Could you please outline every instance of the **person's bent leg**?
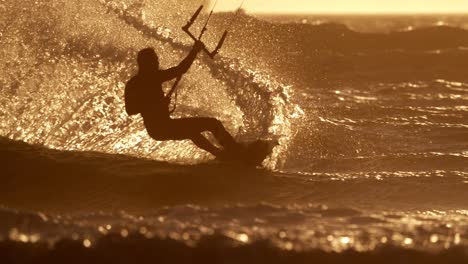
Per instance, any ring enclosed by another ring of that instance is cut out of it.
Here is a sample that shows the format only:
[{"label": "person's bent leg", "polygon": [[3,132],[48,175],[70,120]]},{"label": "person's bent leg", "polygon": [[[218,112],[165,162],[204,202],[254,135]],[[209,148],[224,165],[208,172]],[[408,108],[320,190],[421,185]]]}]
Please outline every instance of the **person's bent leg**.
[{"label": "person's bent leg", "polygon": [[184,133],[177,133],[170,133],[174,131],[167,131],[168,126],[166,126],[164,131],[160,131],[156,134],[154,130],[148,130],[147,128],[148,133],[153,139],[161,141],[170,140],[178,140],[189,139],[198,147],[210,153],[215,156],[218,156],[222,150],[218,148],[214,145],[206,138],[200,133],[196,134],[186,134],[187,130],[181,130],[186,132]]},{"label": "person's bent leg", "polygon": [[232,136],[225,128],[223,124],[218,120],[214,118],[200,118],[200,122],[206,129],[207,130],[213,134],[213,135],[221,145],[225,148],[233,148],[237,146],[238,145],[237,143]]},{"label": "person's bent leg", "polygon": [[175,139],[192,139],[192,137],[196,137],[198,139],[198,135],[203,132],[207,131],[211,132],[218,142],[225,148],[234,148],[238,146],[238,145],[234,139],[225,128],[222,123],[218,120],[214,118],[195,117],[197,118],[189,118],[171,119],[171,126],[174,138]]},{"label": "person's bent leg", "polygon": [[201,134],[196,134],[198,135],[195,135],[190,138],[195,145],[200,148],[210,153],[215,156],[218,156],[221,151],[220,149],[215,146],[206,138]]}]

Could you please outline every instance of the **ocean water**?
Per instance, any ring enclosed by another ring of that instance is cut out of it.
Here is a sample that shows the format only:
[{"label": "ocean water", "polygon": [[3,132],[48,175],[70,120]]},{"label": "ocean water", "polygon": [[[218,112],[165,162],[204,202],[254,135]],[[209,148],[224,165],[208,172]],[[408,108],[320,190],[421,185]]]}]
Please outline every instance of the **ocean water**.
[{"label": "ocean water", "polygon": [[[138,50],[150,46],[155,47],[164,68],[177,64],[191,48],[192,41],[180,30],[200,3],[171,1],[51,0],[21,1],[6,0],[0,3],[0,104],[0,154],[2,158],[0,194],[0,259],[8,263],[23,263],[31,261],[64,262],[128,262],[137,256],[142,262],[185,263],[309,263],[313,261],[332,263],[463,263],[468,261],[468,43],[467,18],[460,16],[389,17],[283,16],[268,17],[243,14],[215,14],[204,41],[213,49],[225,28],[231,32],[215,61],[201,55],[181,83],[177,116],[211,116],[220,119],[238,140],[278,139],[280,143],[260,169],[215,163],[210,156],[186,141],[156,142],[148,136],[139,117],[128,117],[124,111],[123,92],[125,83],[136,71],[135,57]],[[203,21],[198,21],[191,30],[198,33]]]}]

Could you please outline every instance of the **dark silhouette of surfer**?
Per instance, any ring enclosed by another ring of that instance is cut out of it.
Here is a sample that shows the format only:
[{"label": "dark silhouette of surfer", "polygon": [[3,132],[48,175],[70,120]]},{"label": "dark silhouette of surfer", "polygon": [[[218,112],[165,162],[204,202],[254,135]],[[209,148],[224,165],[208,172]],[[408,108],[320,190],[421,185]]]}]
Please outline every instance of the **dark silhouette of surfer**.
[{"label": "dark silhouette of surfer", "polygon": [[[146,129],[148,133],[153,139],[161,141],[170,140],[180,140],[189,139],[197,146],[218,157],[222,156],[228,150],[234,150],[239,146],[220,121],[214,118],[206,117],[176,118],[171,118],[169,109],[170,99],[170,95],[166,96],[162,88],[163,83],[180,77],[187,72],[194,61],[197,55],[203,48],[203,43],[197,41],[188,55],[178,66],[163,70],[159,68],[159,61],[156,52],[151,48],[146,48],[140,51],[137,58],[138,66],[138,73],[127,82],[125,92],[126,109],[128,114],[132,115],[140,113],[143,118]],[[210,131],[222,147],[221,149],[212,144],[206,137],[201,134],[206,131]]]}]

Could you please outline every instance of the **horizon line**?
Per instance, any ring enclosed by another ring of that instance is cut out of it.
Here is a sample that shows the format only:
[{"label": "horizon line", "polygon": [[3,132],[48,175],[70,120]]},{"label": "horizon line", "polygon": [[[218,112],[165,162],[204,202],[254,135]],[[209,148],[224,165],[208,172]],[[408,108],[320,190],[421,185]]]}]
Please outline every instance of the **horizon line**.
[{"label": "horizon line", "polygon": [[[245,13],[251,15],[437,15],[460,16],[468,16],[468,12],[433,12],[435,13],[429,12],[282,12],[284,13],[276,12],[267,12],[259,11],[255,12],[249,11],[244,9]],[[229,11],[215,11],[215,13],[234,13],[237,11]]]}]

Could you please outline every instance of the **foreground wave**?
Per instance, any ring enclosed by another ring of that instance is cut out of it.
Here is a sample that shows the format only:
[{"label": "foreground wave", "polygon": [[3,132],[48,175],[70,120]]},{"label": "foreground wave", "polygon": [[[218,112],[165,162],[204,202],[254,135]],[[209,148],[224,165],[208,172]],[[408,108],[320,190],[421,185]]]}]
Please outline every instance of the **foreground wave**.
[{"label": "foreground wave", "polygon": [[467,263],[468,255],[465,248],[453,248],[436,253],[431,253],[389,246],[380,248],[372,252],[358,252],[351,250],[346,251],[340,254],[318,250],[306,251],[283,250],[276,247],[267,241],[260,241],[246,245],[235,240],[222,236],[215,236],[203,239],[196,247],[188,246],[182,242],[169,239],[147,239],[141,235],[131,235],[124,239],[117,235],[110,235],[101,239],[91,248],[86,247],[80,242],[69,240],[61,240],[52,251],[46,244],[29,244],[14,242],[0,242],[0,256],[5,263],[26,263],[30,262],[59,263],[133,263],[137,258],[139,263],[228,263],[235,262],[242,263],[247,262],[276,263],[385,263],[391,264],[396,263]]},{"label": "foreground wave", "polygon": [[[39,145],[33,145],[0,137],[0,157],[4,165],[2,171],[3,183],[0,187],[0,197],[3,205],[27,210],[51,212],[82,212],[126,210],[132,212],[144,212],[149,209],[164,206],[195,204],[206,206],[220,206],[236,204],[256,204],[260,202],[267,202],[279,205],[321,203],[333,206],[364,208],[375,210],[451,210],[466,209],[466,201],[468,197],[466,190],[466,182],[468,175],[464,170],[466,157],[447,157],[443,163],[446,167],[443,171],[436,162],[443,157],[429,157],[423,162],[436,163],[433,170],[418,171],[419,161],[408,156],[398,157],[384,157],[380,160],[357,158],[347,160],[327,159],[312,160],[305,171],[316,171],[301,173],[252,168],[208,162],[186,165],[120,155],[95,152],[53,150]],[[405,162],[407,171],[390,171],[396,161],[402,169]],[[355,171],[361,166],[374,167],[375,171]]]},{"label": "foreground wave", "polygon": [[[466,259],[466,247],[468,239],[468,213],[463,209],[467,198],[462,177],[426,173],[419,175],[412,173],[316,173],[308,175],[291,174],[210,163],[194,165],[180,165],[119,155],[90,152],[74,152],[55,150],[2,138],[0,142],[0,157],[8,166],[3,169],[0,196],[0,253],[15,261],[41,259],[54,262],[63,261],[62,257],[79,255],[80,260],[103,257],[112,259],[125,258],[136,254],[145,259],[169,258],[173,261],[185,261],[188,254],[196,261],[203,261],[203,257],[223,260],[231,254],[244,253],[236,257],[269,260],[281,255],[283,260],[304,261],[318,258],[340,261],[345,257],[357,261],[380,258],[388,254],[402,254],[410,260],[421,260],[432,256],[459,261]],[[110,255],[116,249],[120,253]],[[216,255],[207,254],[216,250]]]}]

